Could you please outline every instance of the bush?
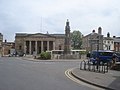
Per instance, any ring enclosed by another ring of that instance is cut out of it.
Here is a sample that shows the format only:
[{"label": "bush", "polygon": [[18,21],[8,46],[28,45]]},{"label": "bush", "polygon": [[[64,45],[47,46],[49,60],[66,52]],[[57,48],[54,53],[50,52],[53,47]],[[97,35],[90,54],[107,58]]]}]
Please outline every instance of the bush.
[{"label": "bush", "polygon": [[51,59],[51,54],[47,52],[42,52],[40,55],[40,59],[45,59],[43,60]]}]

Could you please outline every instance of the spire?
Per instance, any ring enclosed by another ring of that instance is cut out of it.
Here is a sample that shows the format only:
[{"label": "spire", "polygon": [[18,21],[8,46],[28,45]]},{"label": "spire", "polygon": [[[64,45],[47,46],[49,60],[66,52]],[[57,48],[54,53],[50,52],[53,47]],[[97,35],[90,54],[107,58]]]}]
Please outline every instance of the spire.
[{"label": "spire", "polygon": [[65,25],[65,30],[70,30],[69,21],[67,18],[66,27]]},{"label": "spire", "polygon": [[65,30],[65,37],[64,50],[64,54],[70,54],[71,45],[70,40],[71,42],[70,37],[70,28],[68,18],[66,23]]},{"label": "spire", "polygon": [[108,31],[107,36],[108,37],[110,37],[110,33]]},{"label": "spire", "polygon": [[66,26],[69,26],[69,20],[67,18]]},{"label": "spire", "polygon": [[102,32],[102,28],[100,26],[98,29],[98,34],[100,34],[101,36]]}]

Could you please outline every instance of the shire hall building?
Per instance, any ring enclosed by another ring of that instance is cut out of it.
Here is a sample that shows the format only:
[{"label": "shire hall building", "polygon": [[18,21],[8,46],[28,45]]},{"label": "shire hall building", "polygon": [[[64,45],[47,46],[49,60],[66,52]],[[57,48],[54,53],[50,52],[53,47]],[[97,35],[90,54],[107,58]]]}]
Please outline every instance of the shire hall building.
[{"label": "shire hall building", "polygon": [[65,35],[63,34],[44,34],[40,33],[32,34],[20,33],[16,33],[15,40],[15,48],[17,52],[23,52],[30,55],[34,53],[35,51],[37,55],[38,54],[39,54],[43,51],[59,50],[63,50],[64,48],[64,43],[65,39],[64,41]]}]

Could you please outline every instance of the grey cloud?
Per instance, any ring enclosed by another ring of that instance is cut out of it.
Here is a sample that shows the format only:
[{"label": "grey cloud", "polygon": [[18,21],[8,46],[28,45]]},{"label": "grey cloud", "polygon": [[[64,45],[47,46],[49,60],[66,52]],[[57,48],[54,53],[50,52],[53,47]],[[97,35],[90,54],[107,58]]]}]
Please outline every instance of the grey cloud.
[{"label": "grey cloud", "polygon": [[0,0],[0,32],[2,32],[4,36],[4,38],[10,40],[8,41],[13,41],[14,39],[14,34],[17,32],[32,32],[30,33],[41,32],[46,33],[47,31],[50,33],[64,33],[64,28],[66,19],[68,19],[70,20],[71,30],[72,31],[75,29],[80,30],[83,34],[87,34],[91,32],[92,29],[96,29],[100,26],[103,27],[103,34],[106,34],[108,31],[112,33],[112,35],[119,35],[120,33],[119,31],[120,27],[119,23],[120,17],[120,10],[119,5],[120,1],[118,0],[49,0],[51,1],[47,0]]}]

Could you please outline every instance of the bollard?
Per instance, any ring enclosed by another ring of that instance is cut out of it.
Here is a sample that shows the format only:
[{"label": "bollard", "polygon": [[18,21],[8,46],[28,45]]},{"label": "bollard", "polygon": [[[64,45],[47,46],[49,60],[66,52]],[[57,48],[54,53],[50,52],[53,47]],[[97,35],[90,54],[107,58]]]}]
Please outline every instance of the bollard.
[{"label": "bollard", "polygon": [[88,60],[88,71],[90,71],[90,62]]},{"label": "bollard", "polygon": [[109,66],[107,61],[107,73],[108,71],[108,66]]},{"label": "bollard", "polygon": [[104,74],[105,72],[105,63],[104,65]]},{"label": "bollard", "polygon": [[102,63],[102,73],[103,71],[103,61]]},{"label": "bollard", "polygon": [[82,64],[83,60],[80,64],[80,70],[82,70]]},{"label": "bollard", "polygon": [[84,60],[80,62],[80,70],[85,70],[92,71],[96,72],[96,71],[100,73],[104,73],[108,72],[109,63],[108,62],[106,63],[102,62],[96,63],[97,62],[86,61]]}]

